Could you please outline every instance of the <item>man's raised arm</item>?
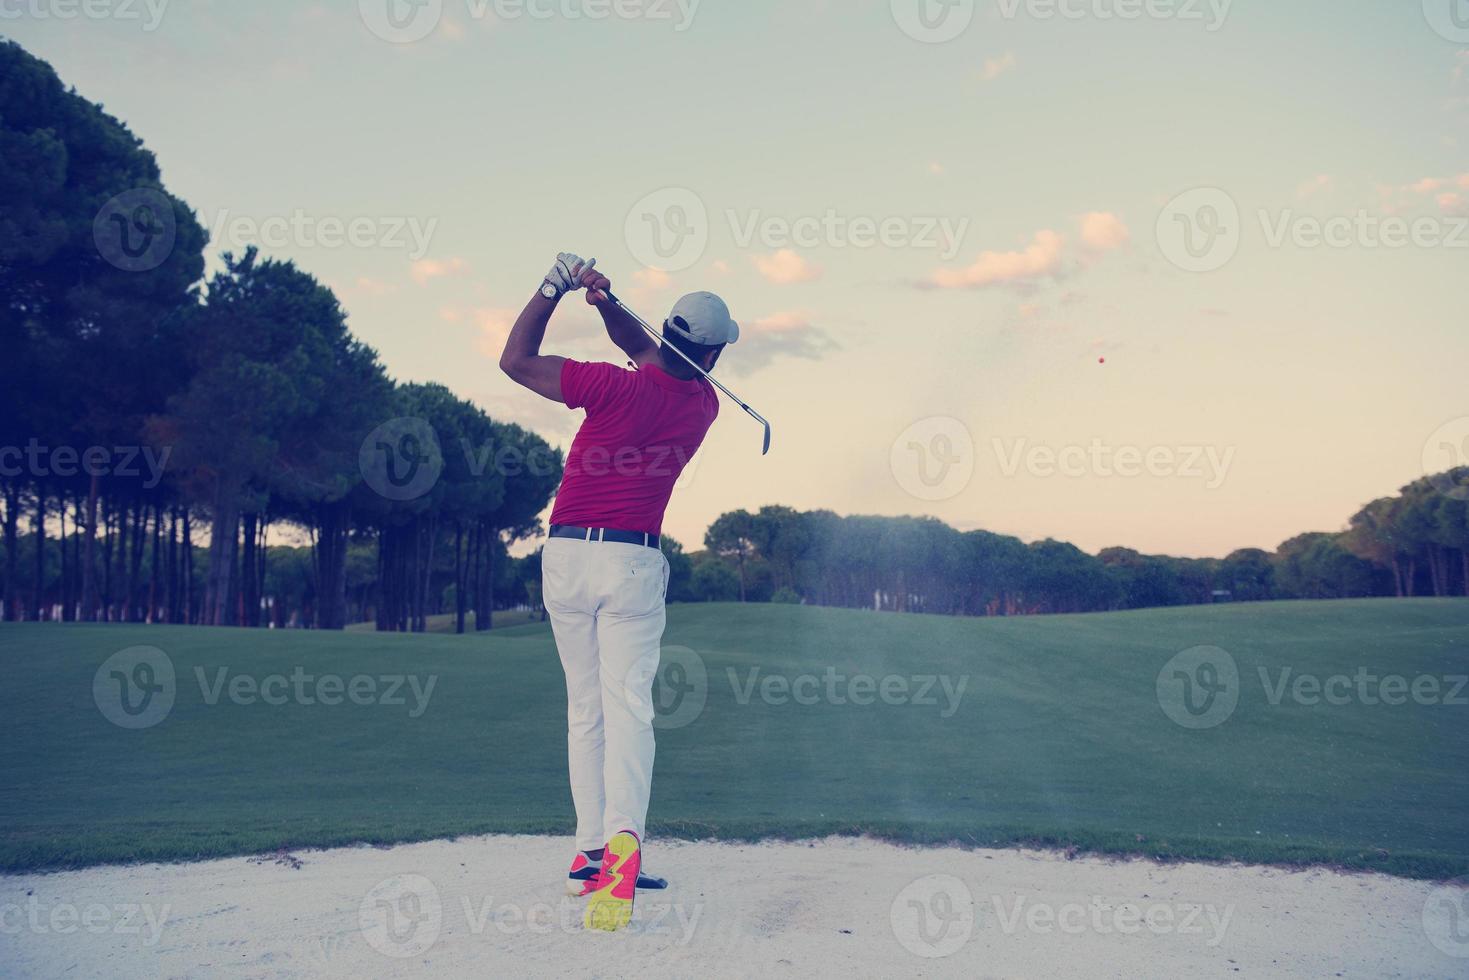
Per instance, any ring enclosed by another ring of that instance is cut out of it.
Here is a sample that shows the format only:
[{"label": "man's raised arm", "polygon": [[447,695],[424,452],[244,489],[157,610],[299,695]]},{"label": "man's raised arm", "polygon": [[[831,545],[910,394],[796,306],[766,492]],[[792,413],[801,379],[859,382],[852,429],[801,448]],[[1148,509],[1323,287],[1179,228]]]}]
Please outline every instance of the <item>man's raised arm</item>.
[{"label": "man's raised arm", "polygon": [[594,282],[598,277],[594,270],[595,259],[585,262],[574,254],[561,253],[536,295],[532,297],[514,324],[506,342],[500,361],[501,370],[514,381],[549,399],[560,402],[564,400],[560,380],[564,357],[539,353],[547,325],[562,295],[583,287],[583,278]]}]

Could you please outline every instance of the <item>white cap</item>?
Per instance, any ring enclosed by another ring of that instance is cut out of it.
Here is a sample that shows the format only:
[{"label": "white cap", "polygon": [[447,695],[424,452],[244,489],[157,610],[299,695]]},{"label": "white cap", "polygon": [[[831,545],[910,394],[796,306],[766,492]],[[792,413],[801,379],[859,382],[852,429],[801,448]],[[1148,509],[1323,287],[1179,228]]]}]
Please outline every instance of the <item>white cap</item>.
[{"label": "white cap", "polygon": [[733,320],[725,302],[715,294],[707,292],[695,292],[682,297],[674,306],[665,324],[666,328],[677,335],[698,344],[711,347],[736,342],[739,336],[739,325]]}]

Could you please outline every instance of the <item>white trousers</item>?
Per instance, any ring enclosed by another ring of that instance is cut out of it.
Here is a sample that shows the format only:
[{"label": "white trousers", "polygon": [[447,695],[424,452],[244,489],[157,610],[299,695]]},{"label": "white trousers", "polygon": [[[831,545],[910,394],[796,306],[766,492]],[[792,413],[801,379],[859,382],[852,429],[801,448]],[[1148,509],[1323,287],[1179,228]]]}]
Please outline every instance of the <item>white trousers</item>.
[{"label": "white trousers", "polygon": [[543,595],[566,678],[568,701],[568,758],[571,789],[577,816],[577,849],[599,849],[613,834],[630,829],[643,839],[654,757],[652,686],[660,659],[660,643],[666,620],[664,603],[670,567],[660,551],[639,545],[551,537],[542,554]]}]

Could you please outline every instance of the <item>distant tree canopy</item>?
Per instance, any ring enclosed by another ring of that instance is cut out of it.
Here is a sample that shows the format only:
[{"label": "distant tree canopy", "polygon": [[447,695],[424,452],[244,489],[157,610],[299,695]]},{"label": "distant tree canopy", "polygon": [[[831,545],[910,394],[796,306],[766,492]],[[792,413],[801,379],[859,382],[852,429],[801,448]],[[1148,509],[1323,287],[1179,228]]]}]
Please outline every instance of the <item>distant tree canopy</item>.
[{"label": "distant tree canopy", "polygon": [[1428,594],[1469,595],[1469,467],[1414,482],[1397,497],[1372,502],[1353,518],[1348,531],[1305,533],[1282,543],[1275,552],[1244,548],[1218,560],[1144,555],[1124,547],[1107,548],[1094,557],[1067,543],[1048,539],[1031,543],[981,530],[961,532],[933,518],[848,516],[774,506],[722,514],[708,529],[704,551],[693,555],[688,595],[698,601],[794,599],[821,605],[967,615],[1004,615],[1098,611],[1231,601]]},{"label": "distant tree canopy", "polygon": [[[123,124],[63,85],[51,67],[7,41],[0,44],[0,346],[6,360],[0,394],[0,494],[4,494],[3,605],[5,618],[157,621],[250,626],[299,624],[338,629],[354,618],[374,619],[380,629],[426,629],[426,616],[453,607],[461,631],[472,611],[476,629],[486,629],[507,588],[524,602],[506,548],[539,530],[537,518],[559,483],[562,457],[532,432],[500,423],[438,385],[396,385],[371,349],[355,339],[334,293],[295,265],[248,253],[224,256],[224,268],[203,285],[205,234],[192,210],[165,189],[154,157]],[[267,546],[271,527],[310,542],[305,550]],[[410,471],[434,477],[403,494],[394,479]],[[195,544],[199,524],[209,527],[201,548]]]}]

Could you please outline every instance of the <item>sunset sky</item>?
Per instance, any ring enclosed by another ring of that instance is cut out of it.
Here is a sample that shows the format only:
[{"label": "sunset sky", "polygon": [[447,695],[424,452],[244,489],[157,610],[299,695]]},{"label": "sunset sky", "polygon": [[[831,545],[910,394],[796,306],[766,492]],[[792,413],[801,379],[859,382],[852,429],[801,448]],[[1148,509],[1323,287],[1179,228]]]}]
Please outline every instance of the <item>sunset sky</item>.
[{"label": "sunset sky", "polygon": [[[126,122],[158,156],[168,187],[200,212],[214,256],[249,245],[260,226],[291,226],[264,251],[296,262],[336,290],[360,335],[399,380],[435,381],[566,446],[581,416],[513,386],[495,364],[509,325],[561,249],[596,257],[626,302],[658,321],[681,293],[704,288],[723,294],[746,333],[720,363],[720,376],[774,423],[773,451],[761,459],[758,427],[729,403],[670,508],[666,530],[693,549],[719,512],[771,503],[852,513],[932,514],[956,526],[1202,557],[1341,526],[1361,504],[1419,477],[1439,444],[1469,436],[1469,30],[1448,17],[1452,2],[1156,0],[1167,16],[1121,18],[1127,0],[1068,0],[1052,18],[1045,3],[997,0],[917,11],[918,0],[620,0],[502,0],[117,3],[108,16],[66,18],[64,1],[3,3],[0,30],[54,65],[64,80]],[[621,362],[579,297],[552,320],[546,351]],[[420,40],[384,39],[389,1]],[[357,245],[327,242],[332,221],[361,229]]]}]

